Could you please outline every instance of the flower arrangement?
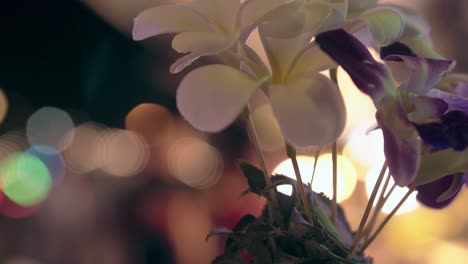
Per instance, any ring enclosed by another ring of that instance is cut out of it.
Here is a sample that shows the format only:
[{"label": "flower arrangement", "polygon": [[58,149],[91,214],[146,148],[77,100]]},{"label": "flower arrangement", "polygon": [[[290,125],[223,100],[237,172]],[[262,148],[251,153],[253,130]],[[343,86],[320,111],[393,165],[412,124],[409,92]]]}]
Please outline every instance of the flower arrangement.
[{"label": "flower arrangement", "polygon": [[[251,215],[244,216],[233,230],[221,229],[212,230],[207,237],[220,234],[227,236],[225,252],[212,263],[372,263],[372,259],[365,256],[364,252],[411,193],[417,190],[417,198],[422,204],[434,208],[443,208],[453,200],[462,187],[468,183],[468,135],[468,76],[451,72],[456,62],[444,58],[432,49],[428,26],[425,21],[412,10],[389,4],[380,4],[375,0],[195,0],[189,3],[158,6],[144,11],[136,17],[133,32],[134,39],[139,40],[166,33],[175,33],[171,47],[184,55],[171,66],[171,73],[179,73],[201,56],[216,56],[221,63],[202,66],[186,74],[177,91],[177,106],[182,116],[196,129],[206,132],[220,132],[239,117],[244,121],[261,166],[258,168],[246,162],[241,162],[240,166],[249,184],[248,191],[266,197],[268,202],[263,214],[258,218]],[[383,131],[385,162],[356,231],[351,230],[341,207],[336,204],[336,140],[344,129],[346,118],[345,106],[336,79],[336,69],[339,65],[346,71],[360,91],[370,97],[377,110],[375,128]],[[252,109],[251,96],[262,91],[267,97],[287,144],[285,150],[294,167],[296,180],[292,180],[282,175],[271,175],[265,164],[258,137],[251,115]],[[331,200],[303,183],[296,156],[296,149],[311,147],[323,147],[332,145],[334,194]],[[384,195],[377,197],[378,190],[389,190],[390,177],[399,186],[409,187],[408,193],[382,223],[377,226],[375,216],[388,198]],[[258,30],[262,45],[268,59],[268,64],[245,42],[254,30]],[[275,188],[280,185],[292,185],[293,191],[291,195],[282,194]],[[380,52],[380,62],[369,53],[369,46]],[[375,201],[377,210],[371,216],[371,208]],[[330,78],[323,75],[321,71],[329,71]]]}]

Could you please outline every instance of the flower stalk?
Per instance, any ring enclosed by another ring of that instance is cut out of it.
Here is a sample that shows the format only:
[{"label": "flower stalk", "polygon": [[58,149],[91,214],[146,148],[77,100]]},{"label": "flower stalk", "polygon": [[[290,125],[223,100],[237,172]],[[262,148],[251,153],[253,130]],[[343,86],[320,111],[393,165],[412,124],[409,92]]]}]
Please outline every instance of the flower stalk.
[{"label": "flower stalk", "polygon": [[407,192],[400,202],[397,205],[383,221],[376,230],[364,243],[362,247],[359,251],[360,253],[364,252],[367,248],[375,239],[380,233],[389,221],[396,213],[408,198],[414,191],[417,187],[414,185],[412,185]]},{"label": "flower stalk", "polygon": [[363,231],[371,210],[378,191],[383,180],[387,167],[387,163],[385,162],[384,162],[377,180],[367,204],[366,208],[362,217],[357,231],[353,240],[348,258],[352,257],[358,245],[361,238],[362,234]]},{"label": "flower stalk", "polygon": [[296,150],[291,146],[288,143],[286,146],[286,150],[288,158],[290,158],[291,161],[293,166],[296,178],[298,185],[299,192],[303,207],[304,207],[305,215],[308,222],[313,225],[314,221],[313,220],[312,213],[310,208],[309,201],[307,197],[304,189],[304,185],[302,179],[301,174],[298,163],[297,158]]},{"label": "flower stalk", "polygon": [[336,224],[337,210],[337,180],[338,182],[337,175],[337,149],[337,145],[335,141],[332,146],[332,152],[333,172],[333,191],[332,204],[332,208],[331,219],[333,224]]}]

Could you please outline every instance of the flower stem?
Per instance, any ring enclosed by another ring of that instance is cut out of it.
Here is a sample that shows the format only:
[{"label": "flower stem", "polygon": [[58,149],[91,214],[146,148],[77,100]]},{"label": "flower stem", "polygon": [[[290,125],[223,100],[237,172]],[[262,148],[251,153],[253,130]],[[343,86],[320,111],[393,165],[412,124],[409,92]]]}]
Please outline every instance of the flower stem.
[{"label": "flower stem", "polygon": [[[267,168],[265,160],[260,144],[258,136],[256,132],[254,124],[251,113],[251,106],[252,105],[248,104],[248,108],[246,110],[246,117],[245,119],[247,126],[248,133],[251,141],[254,147],[258,161],[263,172],[266,186],[271,186],[271,180],[269,176],[268,168]],[[276,194],[274,188],[269,188],[269,195],[271,198],[271,203],[267,203],[268,214],[269,218],[269,224],[273,227],[273,221],[274,209],[278,204],[276,197]],[[276,243],[274,239],[270,237],[269,241],[271,246],[273,250],[276,250]]]},{"label": "flower stem", "polygon": [[333,192],[332,205],[331,220],[333,224],[336,224],[337,208],[337,145],[335,141],[332,146],[332,151],[333,171]]},{"label": "flower stem", "polygon": [[369,239],[365,241],[362,248],[360,249],[360,253],[364,252],[365,249],[372,243],[382,230],[388,222],[395,214],[408,198],[413,192],[415,190],[416,186],[414,185],[409,188],[409,189],[405,195],[402,199],[386,218],[383,221],[376,230],[370,237]]},{"label": "flower stem", "polygon": [[391,177],[390,173],[387,173],[385,182],[382,188],[374,210],[371,217],[366,226],[362,236],[363,240],[367,240],[367,239],[371,232],[376,222],[378,216],[383,208],[384,205],[388,198],[391,194],[395,188],[396,185],[394,184],[387,195],[385,195],[388,185],[390,181]]},{"label": "flower stem", "polygon": [[312,176],[310,182],[310,188],[312,189],[314,179],[317,165],[321,150],[320,146],[315,153],[314,162]]},{"label": "flower stem", "polygon": [[291,146],[287,143],[286,148],[287,156],[289,157],[292,163],[295,173],[299,191],[300,197],[301,198],[305,213],[305,215],[310,224],[314,223],[312,215],[307,196],[306,197],[304,186],[299,168],[297,160],[296,150]]},{"label": "flower stem", "polygon": [[[265,182],[267,186],[271,186],[271,178],[270,180],[268,169],[265,160],[265,158],[261,149],[260,143],[259,140],[258,135],[256,132],[253,120],[251,114],[251,106],[249,103],[246,115],[247,116],[246,120],[248,133],[250,135],[250,139],[254,147],[258,161],[260,164],[260,166],[264,175]],[[275,205],[276,203],[276,196],[274,190],[275,189],[270,188],[269,193],[274,203]]]},{"label": "flower stem", "polygon": [[386,169],[387,169],[387,164],[388,163],[384,162],[379,175],[368,202],[357,231],[353,240],[350,251],[348,255],[348,259],[349,258],[353,255],[360,240],[362,233],[364,227],[367,221],[368,217],[373,205],[378,190],[384,177]]}]

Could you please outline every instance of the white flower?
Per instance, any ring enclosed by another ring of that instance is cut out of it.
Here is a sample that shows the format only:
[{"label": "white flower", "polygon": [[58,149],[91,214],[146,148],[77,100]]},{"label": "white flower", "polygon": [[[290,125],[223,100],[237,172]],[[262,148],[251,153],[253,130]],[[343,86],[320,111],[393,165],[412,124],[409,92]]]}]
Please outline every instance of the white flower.
[{"label": "white flower", "polygon": [[179,33],[173,38],[172,47],[180,53],[189,53],[176,61],[171,67],[170,71],[177,74],[201,56],[214,55],[226,50],[230,48],[241,36],[242,31],[248,29],[248,27],[256,22],[263,16],[277,7],[292,0],[247,0],[241,5],[240,0],[195,0],[190,3],[175,4],[158,6],[145,10],[135,18],[133,32],[133,39],[140,40],[166,33]]},{"label": "white flower", "polygon": [[[345,113],[344,104],[337,86],[329,79],[318,73],[322,70],[336,66],[316,45],[310,45],[310,40],[314,33],[314,29],[319,28],[329,16],[333,8],[324,4],[322,9],[316,11],[314,21],[306,20],[308,23],[296,24],[302,27],[307,27],[307,31],[300,28],[298,32],[307,32],[296,37],[286,38],[278,38],[270,36],[282,36],[288,25],[275,29],[273,21],[268,19],[259,26],[259,30],[272,70],[270,74],[271,81],[267,82],[262,73],[258,73],[255,68],[265,69],[265,67],[255,67],[262,63],[252,51],[243,46],[238,47],[247,59],[245,66],[250,69],[243,72],[233,67],[222,65],[212,65],[201,67],[189,73],[182,81],[177,92],[177,106],[184,118],[196,128],[203,131],[214,132],[220,131],[233,122],[248,102],[250,97],[258,88],[262,87],[269,97],[274,113],[287,141],[295,147],[303,147],[323,145],[333,142],[343,130],[345,119]],[[293,3],[288,8],[296,8]]]}]

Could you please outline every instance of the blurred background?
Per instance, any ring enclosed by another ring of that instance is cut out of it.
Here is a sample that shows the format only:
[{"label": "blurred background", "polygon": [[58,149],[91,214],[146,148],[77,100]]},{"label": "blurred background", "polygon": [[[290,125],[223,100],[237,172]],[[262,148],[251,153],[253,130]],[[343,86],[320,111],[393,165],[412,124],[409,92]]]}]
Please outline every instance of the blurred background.
[{"label": "blurred background", "polygon": [[[191,69],[205,63],[210,63],[210,59],[203,59],[177,75],[169,74],[169,66],[179,55],[170,48],[171,35],[137,42],[130,38],[133,17],[146,8],[172,0],[54,0],[32,1],[18,0],[0,2],[0,172],[2,179],[0,198],[0,263],[14,264],[175,263],[209,263],[223,248],[223,239],[214,237],[205,243],[206,232],[215,227],[232,227],[240,217],[247,213],[259,215],[265,202],[254,195],[241,196],[247,185],[236,164],[240,158],[258,164],[242,123],[236,123],[220,134],[206,134],[195,131],[176,112],[174,95],[179,81]],[[466,203],[468,192],[465,188],[451,205],[443,210],[432,210],[419,206],[413,195],[367,252],[378,263],[462,264],[468,262],[468,216]],[[373,183],[383,162],[382,137],[378,130],[365,137],[365,132],[373,123],[374,110],[371,102],[357,91],[347,75],[339,68],[339,83],[345,98],[349,117],[345,131],[339,141],[339,198],[353,227],[357,227]],[[465,50],[468,40],[467,18],[468,2],[461,0],[433,0],[429,1],[391,1],[413,6],[427,16],[431,25],[436,50],[447,57],[457,59],[457,71],[468,73],[468,54]],[[290,163],[285,161],[284,144],[270,109],[260,96],[253,114],[269,169],[274,172],[292,175]],[[331,194],[331,157],[329,149],[322,149],[313,186],[314,190]],[[300,161],[305,181],[310,181],[316,149],[300,150]],[[383,219],[404,194],[406,190],[397,188],[379,219]]]}]

